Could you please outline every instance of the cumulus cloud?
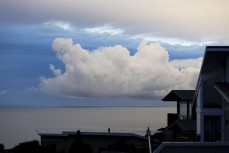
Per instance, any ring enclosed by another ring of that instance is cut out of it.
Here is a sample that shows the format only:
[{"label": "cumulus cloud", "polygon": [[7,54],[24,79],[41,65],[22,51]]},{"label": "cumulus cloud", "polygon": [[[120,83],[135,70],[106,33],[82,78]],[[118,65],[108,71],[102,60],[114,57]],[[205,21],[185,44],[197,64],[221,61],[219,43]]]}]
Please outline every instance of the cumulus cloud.
[{"label": "cumulus cloud", "polygon": [[190,68],[188,67],[196,68],[200,68],[201,66],[201,62],[202,64],[203,57],[198,57],[200,58],[190,59],[184,59],[172,60],[170,63],[175,67],[180,69],[181,68]]},{"label": "cumulus cloud", "polygon": [[55,76],[57,76],[61,75],[61,70],[59,69],[55,69],[55,66],[51,64],[50,63],[50,67],[49,67],[51,71],[52,71]]},{"label": "cumulus cloud", "polygon": [[[173,89],[194,89],[197,79],[199,71],[199,65],[190,65],[186,64],[182,70],[178,70],[175,65],[176,61],[169,62],[168,52],[158,43],[153,43],[141,42],[135,54],[131,56],[127,48],[118,45],[111,47],[103,47],[90,51],[84,49],[78,44],[73,44],[72,39],[62,38],[56,38],[52,45],[53,50],[56,52],[57,56],[65,65],[65,69],[63,73],[58,70],[51,64],[50,68],[53,72],[55,76],[51,78],[47,78],[43,77],[40,82],[40,89],[45,92],[51,94],[68,97],[107,97],[140,98],[154,98],[159,96],[163,96]],[[183,59],[180,63],[186,63]],[[197,63],[202,61],[197,59]]]}]

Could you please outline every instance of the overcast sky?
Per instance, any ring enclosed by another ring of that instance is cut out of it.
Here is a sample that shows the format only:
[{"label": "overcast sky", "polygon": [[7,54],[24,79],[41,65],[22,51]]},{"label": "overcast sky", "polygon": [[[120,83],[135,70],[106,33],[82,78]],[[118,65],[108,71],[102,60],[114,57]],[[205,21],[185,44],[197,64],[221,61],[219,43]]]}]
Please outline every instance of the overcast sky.
[{"label": "overcast sky", "polygon": [[197,79],[206,45],[229,45],[229,17],[228,0],[183,0],[76,0],[42,0],[38,1],[24,0],[1,0],[0,5],[0,97],[0,105],[86,105],[160,105],[160,99],[173,89],[195,89]]}]

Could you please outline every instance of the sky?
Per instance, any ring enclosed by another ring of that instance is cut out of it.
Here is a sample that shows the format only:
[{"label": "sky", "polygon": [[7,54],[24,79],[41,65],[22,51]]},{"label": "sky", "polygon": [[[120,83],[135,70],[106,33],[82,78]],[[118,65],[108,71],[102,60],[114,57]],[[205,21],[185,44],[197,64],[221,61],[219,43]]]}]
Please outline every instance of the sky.
[{"label": "sky", "polygon": [[206,45],[229,45],[229,19],[228,0],[183,0],[89,0],[42,0],[38,1],[24,0],[1,0],[0,7],[0,106],[94,106],[107,105],[136,106],[163,105],[160,99],[174,89],[195,89]]}]

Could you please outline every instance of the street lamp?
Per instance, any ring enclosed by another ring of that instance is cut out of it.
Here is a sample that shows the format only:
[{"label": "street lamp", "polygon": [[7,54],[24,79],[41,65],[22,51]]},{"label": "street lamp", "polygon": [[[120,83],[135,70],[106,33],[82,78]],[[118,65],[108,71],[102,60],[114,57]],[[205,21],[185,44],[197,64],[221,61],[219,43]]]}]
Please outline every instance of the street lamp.
[{"label": "street lamp", "polygon": [[149,153],[152,153],[151,146],[151,139],[150,141],[151,137],[150,139],[151,132],[149,128],[149,126],[146,131],[146,134],[148,138],[149,149]]}]

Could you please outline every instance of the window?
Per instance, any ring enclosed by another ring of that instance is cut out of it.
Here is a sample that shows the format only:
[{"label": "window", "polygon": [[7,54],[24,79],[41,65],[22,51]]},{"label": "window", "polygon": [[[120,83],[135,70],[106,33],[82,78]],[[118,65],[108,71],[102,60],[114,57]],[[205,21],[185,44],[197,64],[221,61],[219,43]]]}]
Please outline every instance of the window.
[{"label": "window", "polygon": [[206,142],[210,142],[221,141],[221,116],[204,116],[204,141]]},{"label": "window", "polygon": [[180,101],[180,112],[179,116],[180,114],[180,119],[187,119],[187,102],[185,101]]}]

